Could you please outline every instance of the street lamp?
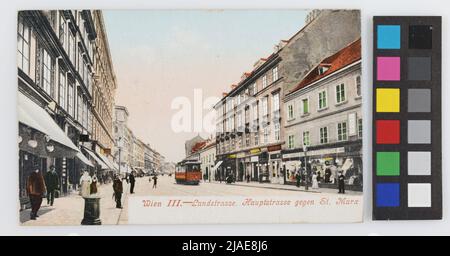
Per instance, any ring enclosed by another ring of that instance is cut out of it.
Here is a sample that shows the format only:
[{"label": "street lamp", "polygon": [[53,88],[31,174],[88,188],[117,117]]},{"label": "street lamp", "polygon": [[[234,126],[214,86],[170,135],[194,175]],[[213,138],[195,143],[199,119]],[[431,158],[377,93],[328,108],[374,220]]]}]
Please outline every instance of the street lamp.
[{"label": "street lamp", "polygon": [[308,190],[308,177],[309,179],[308,175],[307,164],[308,163],[307,160],[307,151],[308,149],[306,144],[303,144],[304,157],[305,171],[305,190]]}]

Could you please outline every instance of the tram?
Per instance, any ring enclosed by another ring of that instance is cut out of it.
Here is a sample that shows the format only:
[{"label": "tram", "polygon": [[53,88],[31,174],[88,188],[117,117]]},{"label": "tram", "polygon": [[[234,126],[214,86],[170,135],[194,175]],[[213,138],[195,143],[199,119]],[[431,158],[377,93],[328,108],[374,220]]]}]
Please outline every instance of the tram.
[{"label": "tram", "polygon": [[200,161],[196,160],[183,160],[176,165],[175,174],[175,179],[177,184],[179,184],[198,185],[202,176],[200,167],[201,163]]}]

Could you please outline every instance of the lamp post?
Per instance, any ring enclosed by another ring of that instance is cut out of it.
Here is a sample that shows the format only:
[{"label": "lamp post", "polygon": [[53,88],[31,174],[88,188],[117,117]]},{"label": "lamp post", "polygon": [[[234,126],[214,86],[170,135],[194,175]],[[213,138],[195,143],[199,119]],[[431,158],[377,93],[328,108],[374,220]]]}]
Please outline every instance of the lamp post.
[{"label": "lamp post", "polygon": [[303,144],[304,157],[305,171],[305,190],[308,190],[308,177],[309,179],[308,175],[307,164],[308,164],[307,159],[307,151],[308,149],[306,144]]}]

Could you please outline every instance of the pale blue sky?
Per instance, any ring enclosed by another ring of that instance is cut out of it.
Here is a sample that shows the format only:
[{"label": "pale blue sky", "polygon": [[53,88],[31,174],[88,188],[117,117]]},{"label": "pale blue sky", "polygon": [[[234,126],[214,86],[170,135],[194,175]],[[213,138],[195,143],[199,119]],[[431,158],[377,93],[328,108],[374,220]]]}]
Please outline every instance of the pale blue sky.
[{"label": "pale blue sky", "polygon": [[221,93],[229,90],[231,84],[239,81],[243,72],[250,71],[257,60],[262,57],[266,57],[272,53],[274,45],[283,39],[288,39],[303,27],[307,11],[303,10],[228,10],[224,11],[214,10],[174,10],[136,11],[111,10],[103,12],[110,47],[118,83],[118,90],[116,94],[116,104],[126,106],[130,113],[129,126],[137,136],[157,149],[171,161],[180,161],[184,156],[184,141],[195,135],[195,133],[173,133],[170,128],[170,121],[176,111],[171,109],[170,105],[174,97],[183,96],[193,99],[193,88],[203,88],[203,98],[213,96],[220,97]]}]

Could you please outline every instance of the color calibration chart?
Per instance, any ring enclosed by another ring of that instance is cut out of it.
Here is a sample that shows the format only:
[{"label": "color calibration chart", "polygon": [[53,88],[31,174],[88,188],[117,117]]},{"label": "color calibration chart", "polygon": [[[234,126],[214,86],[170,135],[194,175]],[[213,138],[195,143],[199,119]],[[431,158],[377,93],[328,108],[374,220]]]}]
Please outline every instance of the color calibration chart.
[{"label": "color calibration chart", "polygon": [[373,220],[399,220],[442,219],[441,122],[441,17],[417,17],[399,16],[397,17],[374,17],[374,43],[373,84],[374,88],[373,105]]}]

